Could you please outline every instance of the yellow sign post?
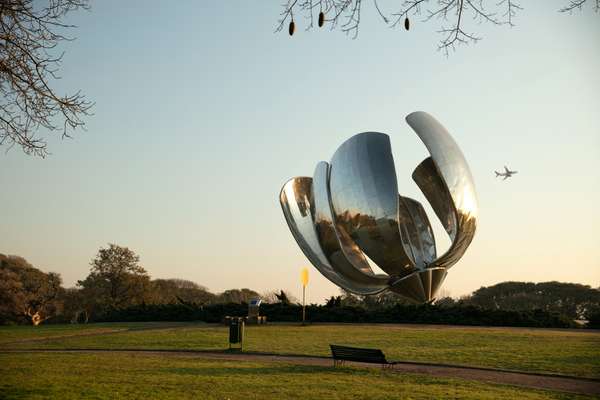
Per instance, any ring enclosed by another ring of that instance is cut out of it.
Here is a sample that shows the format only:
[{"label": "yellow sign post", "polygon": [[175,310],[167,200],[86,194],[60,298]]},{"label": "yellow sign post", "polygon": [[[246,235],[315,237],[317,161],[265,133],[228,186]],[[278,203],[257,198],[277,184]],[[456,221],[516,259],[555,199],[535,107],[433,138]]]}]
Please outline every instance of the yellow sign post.
[{"label": "yellow sign post", "polygon": [[308,268],[304,267],[301,271],[301,282],[303,290],[303,297],[302,318],[302,324],[305,325],[305,296],[306,286],[308,285],[309,277]]}]

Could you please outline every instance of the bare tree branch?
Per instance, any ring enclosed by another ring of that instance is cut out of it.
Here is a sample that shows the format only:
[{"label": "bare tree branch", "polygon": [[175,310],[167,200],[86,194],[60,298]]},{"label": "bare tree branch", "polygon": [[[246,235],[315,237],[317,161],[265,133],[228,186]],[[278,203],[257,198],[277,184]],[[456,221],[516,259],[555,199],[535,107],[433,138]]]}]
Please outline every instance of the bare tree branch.
[{"label": "bare tree branch", "polygon": [[83,116],[89,115],[92,105],[79,90],[71,95],[59,95],[52,88],[51,82],[60,78],[58,72],[64,53],[53,55],[58,43],[73,40],[63,35],[63,32],[74,27],[63,22],[65,14],[79,8],[88,9],[87,0],[47,0],[44,6],[40,5],[40,1],[28,0],[0,0],[0,93],[3,97],[0,101],[0,145],[7,145],[7,151],[15,145],[21,147],[25,153],[43,157],[48,154],[47,143],[40,135],[40,130],[54,131],[61,130],[63,138],[70,137],[70,131],[84,126]]},{"label": "bare tree branch", "polygon": [[[571,13],[576,9],[581,10],[583,7],[586,2],[587,4],[587,0],[570,0],[568,5],[560,9],[560,12],[567,12]],[[590,2],[594,2],[593,8],[595,12],[599,12],[600,10],[600,0],[594,0]]]},{"label": "bare tree branch", "polygon": [[[465,27],[465,17],[470,15],[475,23],[486,23],[499,26],[505,25],[514,26],[514,19],[519,11],[523,10],[518,1],[514,0],[403,0],[398,10],[389,14],[384,13],[377,0],[373,0],[373,4],[377,12],[385,24],[394,28],[403,24],[409,30],[408,16],[423,16],[423,22],[428,22],[432,20],[441,20],[441,29],[437,31],[442,35],[438,48],[447,53],[458,45],[476,42],[482,38],[476,34],[468,31]],[[311,21],[306,30],[313,28],[313,11],[317,9],[329,17],[324,20],[329,23],[332,30],[339,25],[341,30],[348,34],[352,33],[353,38],[357,38],[361,17],[363,0],[289,0],[284,6],[276,31],[281,31],[288,20],[293,21],[294,13],[303,15]],[[576,9],[581,9],[586,0],[569,0],[569,4],[559,11],[564,12],[570,12]],[[600,0],[593,0],[595,12],[600,12]]]}]

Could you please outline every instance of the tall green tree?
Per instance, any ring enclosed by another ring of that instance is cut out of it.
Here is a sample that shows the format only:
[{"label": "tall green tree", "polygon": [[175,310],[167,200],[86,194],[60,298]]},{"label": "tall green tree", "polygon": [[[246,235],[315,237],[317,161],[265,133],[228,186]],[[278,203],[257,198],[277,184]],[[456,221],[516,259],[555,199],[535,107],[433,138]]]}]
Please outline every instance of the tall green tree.
[{"label": "tall green tree", "polygon": [[150,283],[150,278],[147,272],[139,263],[139,256],[129,248],[110,243],[107,248],[100,248],[97,255],[91,262],[90,273],[86,279],[78,282],[86,297],[91,298],[100,309],[109,308],[118,308],[143,303],[146,299]]},{"label": "tall green tree", "polygon": [[60,298],[62,290],[60,275],[52,272],[45,273],[34,267],[22,257],[0,254],[0,320],[18,322],[23,319],[36,326],[61,312],[62,306]]}]

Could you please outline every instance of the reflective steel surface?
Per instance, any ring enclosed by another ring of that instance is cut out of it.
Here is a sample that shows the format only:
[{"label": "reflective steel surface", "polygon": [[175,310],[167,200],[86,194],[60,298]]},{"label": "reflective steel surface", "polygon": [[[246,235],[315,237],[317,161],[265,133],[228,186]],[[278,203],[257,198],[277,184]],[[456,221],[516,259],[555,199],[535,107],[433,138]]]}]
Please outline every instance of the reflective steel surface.
[{"label": "reflective steel surface", "polygon": [[[358,294],[373,294],[389,289],[417,302],[432,302],[447,274],[447,270],[460,259],[473,239],[477,222],[477,200],[471,172],[460,149],[445,128],[429,114],[415,111],[405,119],[424,143],[431,155],[418,165],[412,176],[450,237],[452,245],[441,257],[437,257],[434,235],[426,212],[418,201],[398,194],[396,174],[389,137],[383,133],[367,132],[355,135],[342,144],[334,154],[330,164],[323,162],[318,163],[312,179],[307,177],[293,178],[285,184],[280,193],[280,200],[287,223],[304,254],[322,274],[338,286]],[[374,274],[366,256],[388,274]]]},{"label": "reflective steel surface", "polygon": [[436,257],[435,241],[429,220],[422,205],[418,202],[407,197],[400,196],[399,207],[400,230],[402,239],[402,243],[406,252],[410,254],[413,263],[421,269],[433,262]]},{"label": "reflective steel surface", "polygon": [[345,287],[348,283],[335,272],[329,263],[321,248],[314,225],[311,211],[312,183],[312,179],[307,177],[297,177],[289,180],[283,187],[280,193],[280,201],[286,220],[291,231],[299,246],[309,260],[324,276],[337,285]]},{"label": "reflective steel surface", "polygon": [[391,275],[402,276],[414,270],[414,264],[401,244],[398,215],[398,192],[396,175],[389,137],[383,133],[367,132],[353,136],[341,145],[332,157],[330,181],[331,202],[335,217],[337,228],[350,236],[362,251],[383,270]]},{"label": "reflective steel surface", "polygon": [[[431,162],[433,166],[426,167],[430,176],[438,175],[432,179],[437,181],[436,193],[431,193],[432,188],[424,188],[425,183],[420,178],[415,180],[436,211],[450,236],[452,243],[448,251],[434,262],[434,266],[449,268],[461,258],[473,239],[477,225],[478,205],[473,178],[467,163],[459,147],[445,128],[432,116],[424,112],[415,112],[407,115],[406,120],[421,139],[431,154]],[[440,213],[434,206],[434,202],[446,201],[447,207],[436,206],[445,210]],[[440,200],[449,195],[450,199]]]},{"label": "reflective steel surface", "polygon": [[447,273],[446,268],[429,268],[415,272],[392,283],[389,289],[417,302],[427,302],[433,300]]},{"label": "reflective steel surface", "polygon": [[374,275],[363,253],[357,245],[353,242],[349,236],[338,235],[334,225],[330,202],[329,187],[329,164],[325,162],[320,162],[315,169],[312,183],[314,203],[314,223],[319,241],[322,249],[330,264],[341,276],[358,284],[363,288],[363,292],[367,290],[379,292],[387,289],[388,275]]},{"label": "reflective steel surface", "polygon": [[280,201],[286,220],[291,231],[299,246],[305,255],[314,266],[327,278],[335,284],[357,294],[374,294],[385,290],[387,286],[372,287],[361,285],[355,282],[346,279],[332,267],[323,251],[319,242],[318,236],[314,222],[312,202],[312,179],[308,177],[298,177],[291,179],[285,184],[280,193]]}]

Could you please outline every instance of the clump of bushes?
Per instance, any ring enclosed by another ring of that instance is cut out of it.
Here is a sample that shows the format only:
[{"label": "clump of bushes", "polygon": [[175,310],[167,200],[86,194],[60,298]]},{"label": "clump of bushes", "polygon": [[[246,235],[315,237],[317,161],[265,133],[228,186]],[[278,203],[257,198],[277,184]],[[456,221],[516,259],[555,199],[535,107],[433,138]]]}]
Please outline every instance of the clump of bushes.
[{"label": "clump of bushes", "polygon": [[[574,323],[567,318],[557,313],[542,310],[520,311],[512,311],[493,309],[487,309],[470,305],[458,305],[447,307],[442,307],[435,305],[413,305],[397,304],[392,306],[369,310],[359,306],[337,306],[311,305],[306,307],[307,319],[312,322],[371,323],[410,323],[502,326],[560,328],[574,327]],[[210,323],[220,322],[227,316],[245,316],[247,312],[247,304],[230,303],[226,304],[198,305],[189,304],[139,305],[116,309],[110,309],[95,320],[106,322],[129,321],[202,321]],[[260,313],[266,316],[269,322],[299,322],[301,318],[301,306],[297,304],[262,304]]]},{"label": "clump of bushes", "polygon": [[600,310],[598,310],[594,312],[589,314],[588,317],[587,327],[589,328],[600,329]]}]

